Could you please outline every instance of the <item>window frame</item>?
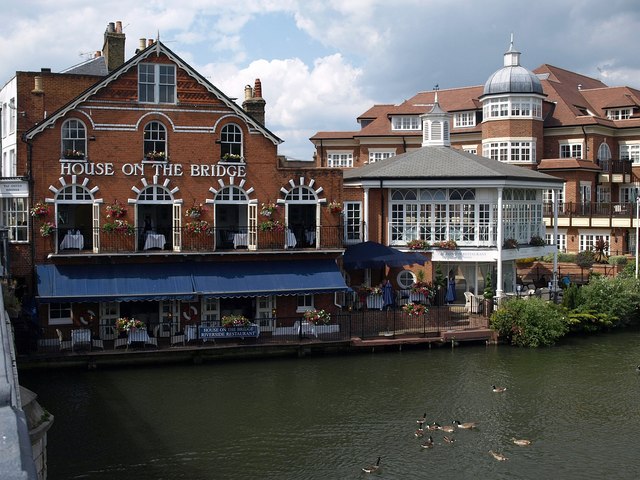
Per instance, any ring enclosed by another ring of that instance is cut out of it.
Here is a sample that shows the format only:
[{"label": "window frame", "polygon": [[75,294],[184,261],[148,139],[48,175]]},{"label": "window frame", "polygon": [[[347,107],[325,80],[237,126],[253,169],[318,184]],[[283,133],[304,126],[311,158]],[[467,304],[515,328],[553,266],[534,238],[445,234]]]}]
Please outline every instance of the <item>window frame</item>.
[{"label": "window frame", "polygon": [[353,151],[328,151],[327,154],[327,167],[332,168],[351,168],[354,166]]},{"label": "window frame", "polygon": [[633,107],[623,107],[625,108],[606,109],[606,115],[608,119],[613,120],[626,120],[631,118],[633,114]]},{"label": "window frame", "polygon": [[574,158],[579,159],[584,159],[583,155],[584,147],[582,141],[561,141],[559,144],[559,158],[564,159]]},{"label": "window frame", "polygon": [[[411,289],[412,285],[416,283],[417,277],[415,273],[409,270],[401,270],[396,277],[396,281],[400,289]],[[411,280],[409,284],[408,280],[409,276]]]},{"label": "window frame", "polygon": [[[168,134],[166,126],[161,122],[157,120],[151,120],[144,126],[143,133],[143,163],[165,163],[169,160],[168,149]],[[164,154],[163,157],[154,157],[153,154]],[[162,128],[153,128],[159,126]]]},{"label": "window frame", "polygon": [[172,64],[154,63],[140,63],[138,66],[138,100],[140,103],[161,104],[177,104],[177,74],[176,65]]},{"label": "window frame", "polygon": [[[48,310],[48,325],[68,325],[73,323],[72,318],[72,302],[64,302],[62,303],[50,303]],[[52,314],[54,310],[60,314],[60,316],[52,317]],[[68,310],[68,316],[62,316],[62,314],[66,313]]]},{"label": "window frame", "polygon": [[[220,129],[220,161],[224,163],[231,162],[231,163],[244,162],[244,157],[243,152],[244,148],[244,135],[241,127],[235,123],[227,123]],[[227,155],[238,156],[240,158],[224,158]]]},{"label": "window frame", "polygon": [[471,111],[454,112],[454,123],[453,128],[468,128],[476,126],[476,111],[475,110]]},{"label": "window frame", "polygon": [[314,309],[314,294],[300,294],[296,296],[296,313],[302,313]]},{"label": "window frame", "polygon": [[7,197],[1,199],[2,212],[1,213],[3,226],[8,229],[8,237],[10,243],[25,243],[29,241],[29,218],[28,197]]},{"label": "window frame", "polygon": [[391,131],[422,131],[422,124],[420,116],[416,115],[396,115],[391,117]]},{"label": "window frame", "polygon": [[344,235],[345,243],[360,243],[363,239],[362,216],[362,202],[358,201],[345,201],[343,213],[344,217]]},{"label": "window frame", "polygon": [[[68,118],[62,125],[60,133],[61,135],[61,147],[60,158],[67,162],[84,162],[88,159],[87,150],[87,128],[83,121],[77,118]],[[74,157],[75,152],[82,153],[81,157]],[[71,135],[71,132],[76,132],[75,136]],[[69,126],[74,123],[73,127]]]}]

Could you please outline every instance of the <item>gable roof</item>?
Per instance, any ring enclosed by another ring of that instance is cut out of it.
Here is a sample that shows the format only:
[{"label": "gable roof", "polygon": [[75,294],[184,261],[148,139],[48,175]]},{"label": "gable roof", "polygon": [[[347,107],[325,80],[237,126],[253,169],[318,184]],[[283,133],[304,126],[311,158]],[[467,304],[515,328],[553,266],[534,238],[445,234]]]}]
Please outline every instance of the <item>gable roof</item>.
[{"label": "gable roof", "polygon": [[361,167],[345,170],[343,175],[345,185],[352,180],[424,180],[458,182],[465,180],[471,183],[475,181],[498,180],[502,181],[506,180],[529,183],[546,183],[552,186],[559,186],[554,184],[562,184],[564,180],[553,176],[479,156],[466,152],[448,147],[440,147],[427,146]]},{"label": "gable roof", "polygon": [[30,129],[25,134],[25,138],[30,139],[34,137],[45,129],[53,125],[57,120],[76,107],[116,80],[125,73],[139,64],[152,55],[164,54],[205,88],[238,116],[242,118],[251,128],[261,133],[276,145],[282,143],[281,139],[256,120],[232,100],[168,48],[161,41],[157,41],[140,52],[103,79],[60,108],[43,121]]}]

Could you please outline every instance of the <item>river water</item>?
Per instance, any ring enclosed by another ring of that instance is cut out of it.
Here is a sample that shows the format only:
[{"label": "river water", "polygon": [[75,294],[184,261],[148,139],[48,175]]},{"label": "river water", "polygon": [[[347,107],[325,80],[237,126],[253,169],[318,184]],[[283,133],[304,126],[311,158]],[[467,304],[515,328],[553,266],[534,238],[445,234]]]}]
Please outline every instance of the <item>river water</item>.
[{"label": "river water", "polygon": [[[392,479],[431,478],[446,479],[640,479],[638,454],[640,389],[640,332],[629,331],[570,340],[555,348],[531,350],[499,346],[463,346],[344,356],[333,356],[97,370],[21,371],[20,382],[38,394],[40,403],[56,417],[49,435],[49,479],[360,479],[368,476],[360,470],[382,456],[380,469],[369,477]],[[444,432],[433,432],[435,447],[423,450],[415,434],[417,419],[426,412],[427,420],[450,426],[452,420],[479,422],[479,429],[455,431],[453,445],[443,442]],[[512,443],[511,437],[530,439],[532,444],[523,448]],[[509,460],[498,462],[488,451],[502,452]],[[508,387],[505,393],[492,393],[492,384]]]}]

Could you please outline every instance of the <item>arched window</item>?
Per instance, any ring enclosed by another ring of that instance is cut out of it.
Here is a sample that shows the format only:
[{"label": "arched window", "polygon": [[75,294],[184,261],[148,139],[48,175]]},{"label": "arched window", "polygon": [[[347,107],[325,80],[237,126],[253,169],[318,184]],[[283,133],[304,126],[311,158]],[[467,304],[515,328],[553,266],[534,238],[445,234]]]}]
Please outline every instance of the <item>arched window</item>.
[{"label": "arched window", "polygon": [[611,159],[611,152],[609,147],[608,144],[604,142],[600,144],[598,151],[598,155],[597,157],[599,161],[607,161]]},{"label": "arched window", "polygon": [[168,189],[160,185],[150,185],[140,192],[138,199],[141,202],[168,202],[172,201],[172,196]]},{"label": "arched window", "polygon": [[86,158],[86,130],[84,124],[80,121],[76,119],[71,119],[66,121],[65,121],[62,127],[62,158],[72,160],[82,160]]},{"label": "arched window", "polygon": [[224,161],[242,161],[242,132],[239,126],[232,124],[227,124],[222,128],[220,136],[221,152],[221,159]]},{"label": "arched window", "polygon": [[56,202],[84,202],[89,201],[90,203],[93,199],[93,196],[87,188],[81,185],[69,185],[59,191],[56,197]]},{"label": "arched window", "polygon": [[285,199],[288,202],[308,202],[310,201],[315,202],[317,199],[315,192],[311,188],[304,186],[299,186],[290,190]]},{"label": "arched window", "polygon": [[248,201],[248,198],[244,190],[236,186],[227,186],[218,192],[216,196],[216,202],[241,202]]},{"label": "arched window", "polygon": [[144,131],[144,143],[143,147],[145,160],[150,161],[162,162],[168,160],[167,145],[167,134],[165,126],[161,123],[157,121],[152,121],[145,126]]}]

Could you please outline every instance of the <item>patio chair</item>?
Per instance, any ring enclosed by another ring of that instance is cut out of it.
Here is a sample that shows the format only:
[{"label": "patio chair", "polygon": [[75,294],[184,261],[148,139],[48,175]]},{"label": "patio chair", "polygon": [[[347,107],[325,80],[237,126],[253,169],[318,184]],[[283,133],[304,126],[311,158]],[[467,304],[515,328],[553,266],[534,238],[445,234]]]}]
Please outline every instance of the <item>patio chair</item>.
[{"label": "patio chair", "polygon": [[63,339],[63,335],[60,329],[56,329],[56,333],[59,341],[59,349],[60,351],[67,350],[72,350],[72,341],[70,340],[65,340]]}]

